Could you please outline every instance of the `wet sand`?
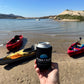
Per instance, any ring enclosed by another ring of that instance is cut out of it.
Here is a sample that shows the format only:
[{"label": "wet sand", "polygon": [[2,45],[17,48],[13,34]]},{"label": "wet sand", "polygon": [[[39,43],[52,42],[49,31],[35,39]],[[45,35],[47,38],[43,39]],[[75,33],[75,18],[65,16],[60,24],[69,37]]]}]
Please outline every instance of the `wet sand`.
[{"label": "wet sand", "polygon": [[[80,36],[74,35],[56,35],[40,34],[33,33],[29,32],[31,33],[27,33],[19,32],[21,33],[15,32],[14,33],[10,33],[2,38],[0,38],[0,44],[2,43],[5,45],[1,47],[0,48],[0,58],[6,56],[8,51],[5,46],[6,42],[12,38],[15,34],[23,34],[24,38],[24,43],[23,48],[25,48],[30,47],[30,46],[39,42],[49,41],[53,47],[52,60],[52,62],[54,62],[58,63],[59,69],[59,78],[60,84],[84,84],[84,69],[83,65],[84,61],[84,56],[76,58],[69,57],[68,53],[67,55],[67,50],[70,45],[74,42],[77,41]],[[27,60],[18,62],[8,65],[0,65],[0,84],[39,84],[39,80],[36,74],[35,70],[33,66],[34,66],[34,60],[36,59],[29,59]]]}]

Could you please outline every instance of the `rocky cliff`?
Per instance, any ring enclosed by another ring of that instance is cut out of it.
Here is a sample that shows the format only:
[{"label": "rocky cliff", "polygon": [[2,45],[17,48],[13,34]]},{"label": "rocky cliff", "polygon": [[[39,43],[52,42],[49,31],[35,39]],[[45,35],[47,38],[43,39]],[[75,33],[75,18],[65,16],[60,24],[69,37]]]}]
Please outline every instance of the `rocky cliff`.
[{"label": "rocky cliff", "polygon": [[72,15],[83,16],[84,16],[84,11],[76,11],[70,10],[66,10],[59,14],[60,15],[66,15],[66,14],[74,16]]},{"label": "rocky cliff", "polygon": [[84,21],[84,11],[76,11],[70,10],[66,10],[64,11],[58,15],[57,15],[55,19],[61,21]]}]

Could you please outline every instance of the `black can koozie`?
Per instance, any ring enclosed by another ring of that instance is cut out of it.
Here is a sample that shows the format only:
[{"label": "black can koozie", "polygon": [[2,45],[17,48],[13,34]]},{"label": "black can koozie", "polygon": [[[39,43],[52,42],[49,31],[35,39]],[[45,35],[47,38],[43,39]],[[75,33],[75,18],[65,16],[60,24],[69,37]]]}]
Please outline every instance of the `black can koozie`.
[{"label": "black can koozie", "polygon": [[36,59],[37,67],[39,67],[41,69],[49,69],[47,68],[51,67],[51,58],[52,50],[52,46],[48,43],[50,42],[40,42],[37,46]]}]

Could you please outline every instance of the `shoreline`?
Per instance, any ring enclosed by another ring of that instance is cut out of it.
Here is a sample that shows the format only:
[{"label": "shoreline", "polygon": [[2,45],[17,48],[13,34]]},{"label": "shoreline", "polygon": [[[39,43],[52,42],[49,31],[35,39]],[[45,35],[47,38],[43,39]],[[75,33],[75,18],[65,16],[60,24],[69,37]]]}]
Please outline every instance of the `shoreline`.
[{"label": "shoreline", "polygon": [[63,19],[57,20],[59,19],[55,20],[57,19],[54,20],[58,21],[62,22],[60,21],[65,22],[80,22],[80,20],[78,19]]},{"label": "shoreline", "polygon": [[[65,35],[61,34],[63,35],[57,34],[47,34],[33,33],[34,32],[30,33],[32,32],[27,33],[21,32],[12,32],[10,33],[6,34],[8,35],[3,35],[0,39],[0,45],[2,45],[2,47],[5,47],[6,43],[13,37],[15,37],[13,36],[20,34],[18,35],[22,34],[25,39],[27,40],[26,44],[24,48],[26,48],[38,43],[39,42],[45,42],[49,41],[53,47],[53,51],[56,51],[57,53],[61,53],[60,51],[61,49],[62,53],[65,53],[66,53],[67,49],[71,43],[72,43],[78,40],[81,35]],[[84,36],[83,34],[82,37]]]},{"label": "shoreline", "polygon": [[[84,37],[84,35],[65,35],[61,34],[63,35],[57,34],[58,35],[54,34],[44,34],[29,32],[28,33],[22,32],[11,32],[6,35],[2,35],[0,39],[0,49],[3,48],[4,48],[6,52],[9,51],[5,48],[7,47],[5,46],[8,41],[13,37],[16,35],[18,35],[22,34],[24,38],[23,42],[25,42],[25,44],[24,48],[27,48],[32,46],[33,45],[38,43],[39,42],[48,42],[48,40],[53,47],[53,52],[60,53],[67,53],[67,50],[70,45],[74,42],[76,42],[79,38],[80,37]],[[5,57],[7,55],[5,52]],[[26,43],[25,41],[26,39]]]}]

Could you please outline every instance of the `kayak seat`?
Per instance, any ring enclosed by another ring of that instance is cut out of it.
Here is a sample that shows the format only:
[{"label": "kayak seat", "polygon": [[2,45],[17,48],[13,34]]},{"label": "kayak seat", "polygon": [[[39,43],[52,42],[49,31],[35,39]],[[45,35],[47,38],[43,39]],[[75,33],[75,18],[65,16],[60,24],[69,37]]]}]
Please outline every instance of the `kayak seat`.
[{"label": "kayak seat", "polygon": [[15,37],[16,40],[19,40],[19,36],[17,34]]},{"label": "kayak seat", "polygon": [[11,40],[11,43],[15,43],[19,40],[19,36],[17,34],[14,39]]},{"label": "kayak seat", "polygon": [[70,50],[73,50],[73,48],[70,48]]},{"label": "kayak seat", "polygon": [[16,39],[12,39],[11,42],[11,43],[15,43],[17,40]]}]

